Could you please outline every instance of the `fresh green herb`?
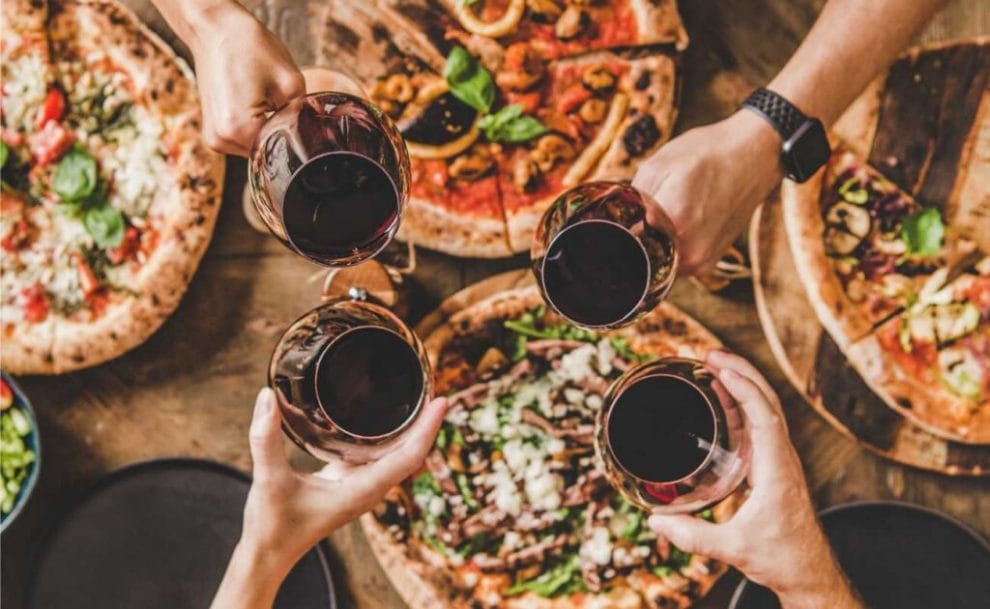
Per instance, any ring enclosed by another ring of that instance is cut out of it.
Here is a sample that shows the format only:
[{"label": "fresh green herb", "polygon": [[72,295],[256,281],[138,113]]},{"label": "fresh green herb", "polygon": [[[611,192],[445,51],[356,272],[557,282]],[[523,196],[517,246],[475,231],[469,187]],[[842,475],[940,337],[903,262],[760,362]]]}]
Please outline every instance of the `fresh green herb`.
[{"label": "fresh green herb", "polygon": [[23,485],[36,458],[34,451],[28,446],[26,439],[33,433],[30,421],[19,406],[9,406],[0,413],[0,513],[6,515],[12,510]]},{"label": "fresh green herb", "polygon": [[478,553],[484,550],[490,544],[490,539],[487,534],[483,532],[476,535],[460,546],[456,551],[457,554],[464,557]]},{"label": "fresh green herb", "polygon": [[690,562],[692,554],[684,551],[672,545],[670,549],[670,554],[669,558],[666,562],[666,564],[677,570],[686,567]]},{"label": "fresh green herb", "polygon": [[450,553],[451,549],[434,536],[432,535],[424,535],[423,538],[429,545],[442,554],[446,555]]},{"label": "fresh green herb", "polygon": [[454,426],[451,435],[451,443],[459,445],[463,447],[467,445],[467,443],[460,430]]},{"label": "fresh green herb", "polygon": [[580,561],[578,555],[572,555],[566,560],[545,571],[537,577],[531,580],[516,583],[504,592],[504,596],[511,596],[526,592],[532,592],[542,597],[551,597],[578,590],[582,584],[580,572]]},{"label": "fresh green herb", "polygon": [[541,321],[545,310],[541,305],[525,313],[516,320],[508,320],[503,323],[504,327],[524,337],[542,339],[559,339],[576,340],[584,342],[595,342],[599,341],[599,335],[593,331],[580,328],[567,324],[544,326]]},{"label": "fresh green herb", "polygon": [[460,0],[461,3],[465,5],[471,5],[475,4],[478,0]]},{"label": "fresh green herb", "polygon": [[448,83],[452,94],[463,102],[482,113],[488,113],[495,99],[496,88],[491,73],[486,69],[462,47],[458,46],[449,52],[444,70],[444,76]]},{"label": "fresh green herb", "polygon": [[620,336],[610,338],[610,343],[618,355],[624,359],[634,362],[639,362],[648,361],[652,356],[637,353],[631,348],[626,337]]},{"label": "fresh green herb", "polygon": [[652,572],[657,576],[663,578],[667,577],[673,574],[673,569],[666,565],[659,565],[652,568]]},{"label": "fresh green herb", "polygon": [[513,350],[511,356],[512,361],[516,362],[520,361],[526,357],[527,351],[526,347],[527,343],[527,339],[526,335],[519,333],[513,333],[514,340],[513,345]]},{"label": "fresh green herb", "polygon": [[98,180],[97,173],[97,165],[95,159],[81,147],[77,145],[70,150],[56,165],[51,182],[52,190],[60,197],[63,202],[79,202],[88,199],[96,189]]},{"label": "fresh green herb", "polygon": [[0,167],[2,167],[6,164],[8,157],[9,153],[8,148],[4,142],[0,141]]},{"label": "fresh green herb", "polygon": [[941,247],[945,233],[945,226],[942,221],[938,208],[930,207],[921,210],[909,216],[903,221],[901,229],[901,238],[907,246],[908,252],[912,254],[925,256],[937,253]]},{"label": "fresh green herb", "polygon": [[435,444],[442,451],[446,450],[449,440],[449,428],[447,424],[443,424],[438,432]]},{"label": "fresh green herb", "polygon": [[464,500],[465,504],[472,512],[478,510],[478,504],[473,495],[473,490],[465,474],[461,473],[457,473],[454,478],[459,491]]},{"label": "fresh green herb", "polygon": [[85,210],[83,217],[83,222],[87,231],[92,237],[97,245],[105,248],[118,246],[122,242],[125,231],[125,221],[122,213],[117,209],[105,201],[102,205],[93,206]]},{"label": "fresh green herb", "polygon": [[631,541],[635,541],[638,537],[641,530],[644,519],[644,513],[640,510],[635,510],[630,515],[630,521],[622,532],[622,537],[627,540]]},{"label": "fresh green herb", "polygon": [[422,473],[412,480],[412,490],[414,495],[428,494],[429,495],[439,495],[441,491],[439,485],[431,473],[427,471]]},{"label": "fresh green herb", "polygon": [[493,142],[520,143],[547,133],[549,129],[534,117],[523,114],[523,106],[515,104],[504,107],[496,113],[484,116],[479,123],[479,127],[485,135],[487,139]]}]

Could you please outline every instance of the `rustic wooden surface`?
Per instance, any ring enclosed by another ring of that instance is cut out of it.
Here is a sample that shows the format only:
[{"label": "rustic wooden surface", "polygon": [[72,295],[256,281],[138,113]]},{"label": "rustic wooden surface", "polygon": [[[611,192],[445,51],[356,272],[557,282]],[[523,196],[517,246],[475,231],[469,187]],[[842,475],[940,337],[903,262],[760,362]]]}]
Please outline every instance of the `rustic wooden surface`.
[{"label": "rustic wooden surface", "polygon": [[[105,472],[142,459],[178,455],[210,458],[248,470],[247,432],[254,395],[265,380],[266,363],[279,330],[319,300],[319,269],[289,253],[272,238],[253,232],[241,216],[239,201],[245,177],[244,162],[235,158],[228,163],[225,202],[213,243],[176,314],[144,345],[124,357],[97,368],[57,378],[22,378],[22,385],[33,400],[40,423],[45,464],[31,503],[3,537],[2,604],[9,609],[19,608],[42,537],[79,494]],[[802,456],[816,502],[822,507],[856,499],[896,498],[936,508],[960,518],[990,538],[990,481],[950,478],[897,465],[874,456],[834,430],[794,392],[774,362],[757,319],[750,285],[740,284],[720,295],[710,295],[684,280],[676,285],[670,299],[716,333],[728,346],[755,361],[781,393],[794,442]],[[740,82],[765,82],[782,66],[813,22],[821,0],[695,0],[681,3],[692,42],[684,58],[684,90],[679,131],[727,115]],[[403,605],[374,560],[357,523],[338,531],[331,539],[335,576],[341,587],[342,606],[366,609],[399,609]],[[448,294],[494,273],[524,266],[524,258],[499,261],[465,261],[420,251],[418,268],[412,280],[412,321],[418,320]],[[248,6],[280,35],[302,65],[313,62],[321,2],[317,0],[244,0]],[[990,33],[990,5],[984,0],[956,0],[928,29],[923,40]],[[175,40],[146,0],[127,1],[167,39]],[[724,607],[732,582],[726,580],[703,605]],[[883,24],[863,24],[864,35]]]}]

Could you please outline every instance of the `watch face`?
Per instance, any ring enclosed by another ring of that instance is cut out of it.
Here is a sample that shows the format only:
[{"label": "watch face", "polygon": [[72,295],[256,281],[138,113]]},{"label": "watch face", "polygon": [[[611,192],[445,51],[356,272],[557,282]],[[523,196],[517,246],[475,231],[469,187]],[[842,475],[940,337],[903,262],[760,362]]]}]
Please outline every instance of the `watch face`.
[{"label": "watch face", "polygon": [[831,152],[825,130],[821,122],[814,118],[808,118],[783,145],[782,149],[783,163],[791,178],[799,182],[803,182],[810,178],[815,172],[827,162]]}]

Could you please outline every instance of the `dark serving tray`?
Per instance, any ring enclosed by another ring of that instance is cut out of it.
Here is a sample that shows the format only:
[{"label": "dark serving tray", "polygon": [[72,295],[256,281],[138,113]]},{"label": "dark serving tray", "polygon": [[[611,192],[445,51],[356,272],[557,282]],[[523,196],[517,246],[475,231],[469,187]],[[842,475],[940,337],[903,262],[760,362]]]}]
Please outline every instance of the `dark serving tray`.
[{"label": "dark serving tray", "polygon": [[[990,606],[990,544],[963,524],[939,512],[900,502],[861,502],[832,507],[821,512],[822,524],[840,563],[870,609],[985,609]],[[730,609],[779,609],[780,605],[774,593],[745,579],[734,593]]]},{"label": "dark serving tray", "polygon": [[[54,529],[43,550],[30,585],[29,607],[40,609],[86,608],[115,609],[176,609],[208,607],[242,529],[242,512],[250,482],[248,475],[219,463],[192,459],[164,459],[139,463],[116,471],[101,479]],[[281,587],[274,607],[298,609],[336,609],[334,589],[324,548],[316,546],[299,561]]]}]

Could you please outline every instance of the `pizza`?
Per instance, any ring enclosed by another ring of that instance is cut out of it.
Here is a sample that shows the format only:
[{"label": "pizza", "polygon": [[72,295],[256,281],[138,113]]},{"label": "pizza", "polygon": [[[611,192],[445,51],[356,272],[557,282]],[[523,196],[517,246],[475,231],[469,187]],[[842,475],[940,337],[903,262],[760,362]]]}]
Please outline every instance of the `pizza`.
[{"label": "pizza", "polygon": [[[854,154],[840,147],[834,152],[825,170],[803,185],[787,183],[784,190],[785,222],[797,269],[820,320],[870,386],[893,408],[932,432],[961,442],[990,443],[990,259],[971,238],[970,222],[961,223],[939,206],[924,206]],[[963,259],[962,272],[945,285],[951,263]],[[978,232],[990,232],[990,223],[984,218]]]},{"label": "pizza", "polygon": [[4,3],[2,119],[3,184],[0,199],[2,366],[12,373],[61,373],[101,363],[137,346],[156,330],[177,305],[209,241],[220,202],[224,165],[222,157],[207,150],[201,139],[199,106],[190,69],[128,10],[110,0],[79,0],[47,3],[42,0],[13,0]]},{"label": "pizza", "polygon": [[[694,320],[665,303],[631,327],[603,334],[572,327],[544,309],[536,286],[501,292],[454,314],[424,341],[434,367],[437,393],[448,394],[451,406],[422,472],[389,492],[383,502],[362,520],[374,550],[402,596],[413,609],[440,608],[686,607],[705,594],[727,567],[709,559],[681,551],[648,529],[644,512],[625,501],[607,482],[593,450],[594,417],[611,382],[632,365],[655,357],[674,355],[701,358],[720,343]],[[739,500],[735,496],[697,516],[718,521],[730,516]]]},{"label": "pizza", "polygon": [[[588,179],[631,179],[637,164],[672,135],[677,91],[675,56],[666,50],[635,48],[660,42],[679,49],[687,42],[673,1],[641,2],[476,1],[472,3],[419,0],[381,0],[375,3],[338,2],[328,11],[325,55],[352,57],[371,100],[396,122],[408,146],[411,162],[411,193],[398,238],[460,256],[499,257],[530,249],[535,224],[551,202],[566,189]],[[574,32],[561,26],[575,15]]]}]

